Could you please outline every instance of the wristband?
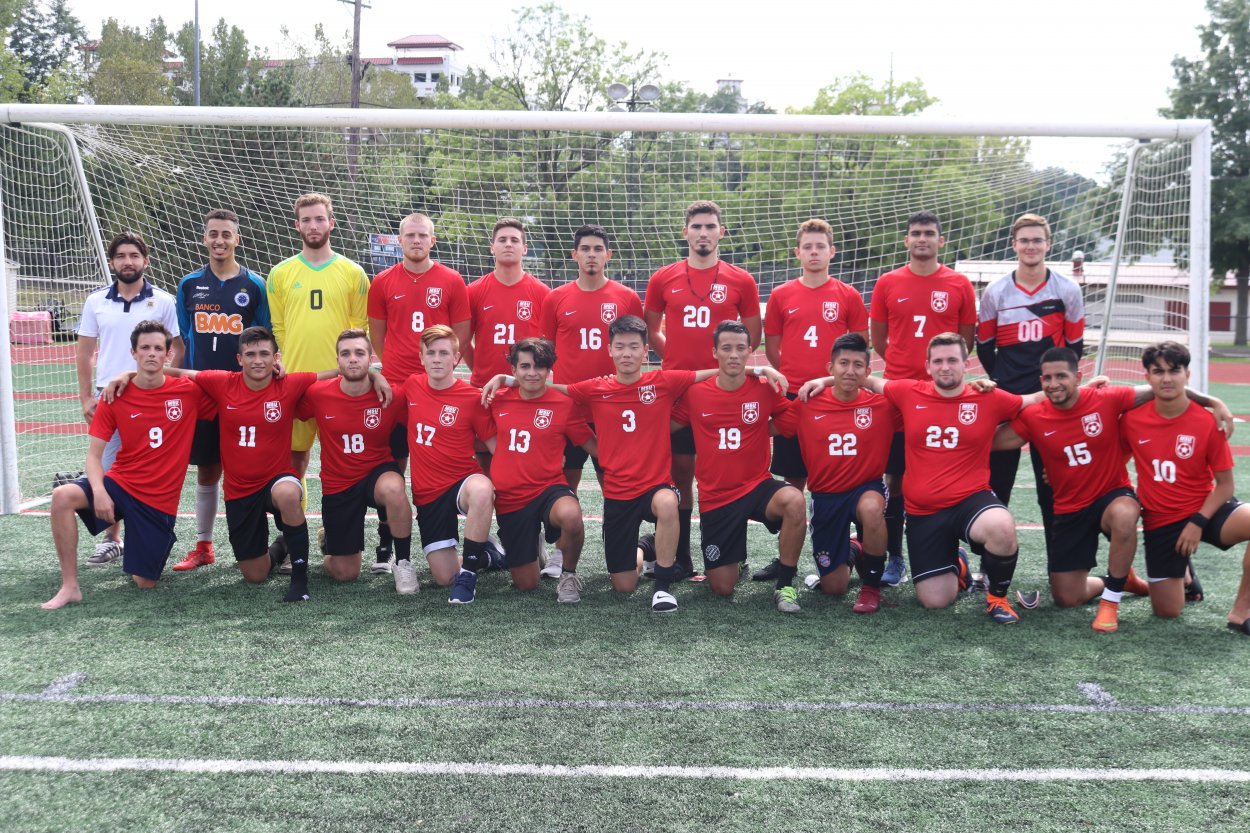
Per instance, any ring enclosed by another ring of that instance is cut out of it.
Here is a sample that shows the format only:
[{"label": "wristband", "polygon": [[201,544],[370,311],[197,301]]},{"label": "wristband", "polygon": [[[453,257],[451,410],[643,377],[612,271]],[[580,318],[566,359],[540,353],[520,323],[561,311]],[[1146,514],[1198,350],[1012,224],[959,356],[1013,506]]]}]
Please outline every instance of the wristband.
[{"label": "wristband", "polygon": [[759,377],[764,375],[764,366],[753,366],[752,371],[754,376]]},{"label": "wristband", "polygon": [[1210,520],[1204,516],[1200,512],[1196,512],[1188,518],[1188,522],[1198,526],[1200,529],[1205,530]]},{"label": "wristband", "polygon": [[383,366],[382,362],[374,362],[369,365],[369,370],[372,372],[377,373],[381,372]]},{"label": "wristband", "polygon": [[513,388],[517,386],[517,381],[515,377],[511,375],[504,375],[503,379],[503,383],[505,387]]}]

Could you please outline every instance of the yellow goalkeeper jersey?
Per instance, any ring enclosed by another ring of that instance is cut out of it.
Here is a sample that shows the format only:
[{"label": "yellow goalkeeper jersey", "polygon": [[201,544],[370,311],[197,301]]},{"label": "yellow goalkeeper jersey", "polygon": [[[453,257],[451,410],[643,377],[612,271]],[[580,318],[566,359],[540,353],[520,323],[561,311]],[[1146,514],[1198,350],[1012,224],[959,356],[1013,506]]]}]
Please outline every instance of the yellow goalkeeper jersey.
[{"label": "yellow goalkeeper jersey", "polygon": [[267,291],[273,330],[286,370],[319,372],[337,367],[336,342],[339,334],[346,328],[366,328],[369,280],[363,269],[350,259],[337,254],[327,263],[319,267],[310,266],[301,254],[287,259],[273,268],[268,276]]}]

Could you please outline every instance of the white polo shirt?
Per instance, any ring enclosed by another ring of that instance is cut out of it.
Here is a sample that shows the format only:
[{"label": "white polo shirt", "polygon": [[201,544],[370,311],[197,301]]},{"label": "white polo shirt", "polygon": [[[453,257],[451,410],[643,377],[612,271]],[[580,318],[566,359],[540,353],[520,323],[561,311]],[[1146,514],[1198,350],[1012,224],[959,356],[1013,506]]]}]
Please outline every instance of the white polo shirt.
[{"label": "white polo shirt", "polygon": [[132,301],[126,301],[118,295],[116,283],[92,292],[84,303],[77,334],[98,339],[95,375],[95,385],[99,389],[121,372],[135,369],[135,363],[131,353],[130,337],[136,325],[145,320],[156,320],[163,324],[174,337],[179,336],[175,296],[152,285],[145,278],[142,290]]}]

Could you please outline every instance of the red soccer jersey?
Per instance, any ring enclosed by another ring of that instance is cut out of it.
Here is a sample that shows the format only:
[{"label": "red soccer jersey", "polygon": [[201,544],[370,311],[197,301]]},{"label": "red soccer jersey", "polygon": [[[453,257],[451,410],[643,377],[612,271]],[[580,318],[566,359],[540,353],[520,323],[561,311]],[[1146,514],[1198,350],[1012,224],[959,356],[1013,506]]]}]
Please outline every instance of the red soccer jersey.
[{"label": "red soccer jersey", "polygon": [[989,454],[998,424],[1015,418],[1022,406],[1021,397],[998,389],[982,395],[966,385],[957,397],[943,397],[931,382],[899,380],[886,383],[885,396],[900,412],[904,427],[907,476],[904,494],[905,509],[909,514],[927,515],[955,505],[975,493],[989,489]]},{"label": "red soccer jersey", "polygon": [[787,378],[791,393],[796,393],[805,381],[826,376],[834,341],[848,332],[866,332],[868,328],[868,315],[861,296],[851,287],[833,278],[817,288],[806,287],[799,279],[794,279],[773,290],[769,298],[764,319],[764,334],[769,343],[778,339],[781,357],[779,371]]},{"label": "red soccer jersey", "polygon": [[475,440],[487,438],[493,434],[488,413],[481,403],[481,390],[457,379],[449,388],[438,390],[429,387],[427,375],[412,374],[403,385],[400,393],[407,405],[407,425],[413,499],[415,506],[430,503],[459,481],[470,475],[482,472],[475,458]]},{"label": "red soccer jersey", "polygon": [[161,512],[172,515],[177,513],[197,418],[208,418],[212,408],[211,402],[190,379],[165,377],[162,386],[144,390],[132,381],[112,404],[100,400],[89,428],[89,434],[107,442],[115,431],[120,432],[121,446],[114,464],[106,474],[133,497]]},{"label": "red soccer jersey", "polygon": [[491,464],[491,478],[495,488],[495,505],[498,512],[508,513],[522,509],[549,487],[566,483],[563,472],[563,457],[566,438],[575,445],[580,445],[593,437],[589,427],[580,415],[582,411],[570,398],[552,389],[535,399],[523,399],[516,389],[502,389],[492,402],[491,415],[497,440]]},{"label": "red soccer jersey", "polygon": [[1137,492],[1143,506],[1143,525],[1145,529],[1154,529],[1188,518],[1200,509],[1213,488],[1214,473],[1233,469],[1233,461],[1227,440],[1211,413],[1191,401],[1187,410],[1178,417],[1170,419],[1161,416],[1154,405],[1149,403],[1129,411],[1123,418],[1121,435],[1124,448],[1133,455],[1137,473]]},{"label": "red soccer jersey", "polygon": [[1120,439],[1120,417],[1134,406],[1135,392],[1132,387],[1119,386],[1097,389],[1089,388],[1081,389],[1076,404],[1069,410],[1058,409],[1048,399],[1038,405],[1023,409],[1011,424],[1012,429],[1039,450],[1054,496],[1054,506],[1056,514],[1069,514],[1082,510],[1113,489],[1130,486]]},{"label": "red soccer jersey", "polygon": [[553,382],[569,384],[597,377],[615,375],[615,369],[608,352],[608,326],[621,315],[643,316],[642,303],[634,291],[611,279],[603,287],[593,291],[584,290],[574,281],[553,290],[544,302],[541,326],[542,334],[555,345],[557,361],[553,370]]},{"label": "red soccer jersey", "polygon": [[470,381],[474,386],[483,387],[495,374],[511,374],[508,354],[511,346],[525,338],[541,336],[541,315],[544,302],[552,290],[527,272],[517,284],[509,286],[502,284],[493,271],[468,286],[468,294],[474,342],[473,368]]},{"label": "red soccer jersey", "polygon": [[645,295],[645,310],[662,314],[666,344],[662,367],[666,369],[700,370],[717,367],[713,349],[713,333],[720,321],[757,318],[761,315],[758,288],[753,277],[745,270],[723,261],[708,269],[691,269],[687,261],[683,260],[657,270],[650,278]]},{"label": "red soccer jersey", "polygon": [[798,438],[803,459],[808,472],[808,489],[814,493],[844,493],[870,481],[881,479],[886,467],[894,433],[903,429],[897,409],[882,396],[861,389],[854,401],[845,403],[837,399],[830,390],[824,390],[807,402],[795,401],[787,411],[776,418],[775,425],[780,435]]},{"label": "red soccer jersey", "polygon": [[341,390],[341,379],[333,378],[316,383],[306,392],[297,409],[296,419],[316,419],[319,431],[322,491],[326,494],[337,494],[359,483],[376,467],[393,460],[388,438],[395,425],[403,421],[405,404],[397,393],[389,406],[383,406],[372,389],[359,396],[350,396]]},{"label": "red soccer jersey", "polygon": [[291,431],[300,398],[317,381],[315,373],[289,373],[280,379],[272,379],[265,388],[255,391],[247,387],[242,373],[208,370],[197,373],[196,381],[218,404],[220,423],[219,433],[224,475],[224,496],[228,500],[249,496],[264,487],[276,476],[287,473],[294,475],[290,453]]},{"label": "red soccer jersey", "polygon": [[471,316],[466,285],[459,273],[435,261],[426,273],[414,274],[401,261],[376,276],[371,284],[368,297],[368,318],[386,321],[386,336],[381,357],[384,377],[394,386],[403,382],[410,374],[423,372],[420,336],[427,327],[437,324],[450,325],[470,320]]},{"label": "red soccer jersey", "polygon": [[741,498],[770,476],[771,444],[768,421],[791,405],[784,396],[778,395],[766,381],[751,376],[735,391],[722,390],[714,377],[692,386],[676,404],[673,414],[673,421],[691,426],[697,451],[696,468],[700,512],[713,510]]},{"label": "red soccer jersey", "polygon": [[592,379],[569,386],[569,396],[589,409],[599,441],[599,460],[604,469],[604,497],[614,499],[631,499],[658,485],[671,483],[671,419],[673,404],[694,382],[694,372],[653,370],[642,374],[639,380],[631,384],[622,384],[613,377]]},{"label": "red soccer jersey", "polygon": [[941,264],[933,275],[919,277],[907,265],[882,275],[873,289],[870,310],[870,320],[886,323],[888,339],[885,355],[885,378],[929,381],[925,365],[929,340],[935,335],[945,332],[958,332],[960,327],[976,325],[977,318],[976,299],[970,280]]}]

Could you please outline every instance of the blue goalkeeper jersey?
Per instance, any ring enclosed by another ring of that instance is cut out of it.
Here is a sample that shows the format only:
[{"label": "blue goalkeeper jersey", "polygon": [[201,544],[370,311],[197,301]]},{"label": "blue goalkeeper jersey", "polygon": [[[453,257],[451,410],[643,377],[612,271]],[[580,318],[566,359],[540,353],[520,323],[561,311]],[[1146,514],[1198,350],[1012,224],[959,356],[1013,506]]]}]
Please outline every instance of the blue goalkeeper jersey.
[{"label": "blue goalkeeper jersey", "polygon": [[179,282],[176,299],[177,316],[186,346],[185,367],[197,370],[212,369],[238,371],[237,351],[238,336],[246,327],[257,326],[271,327],[265,282],[243,266],[235,277],[221,281],[206,264],[202,269],[186,276]]}]

